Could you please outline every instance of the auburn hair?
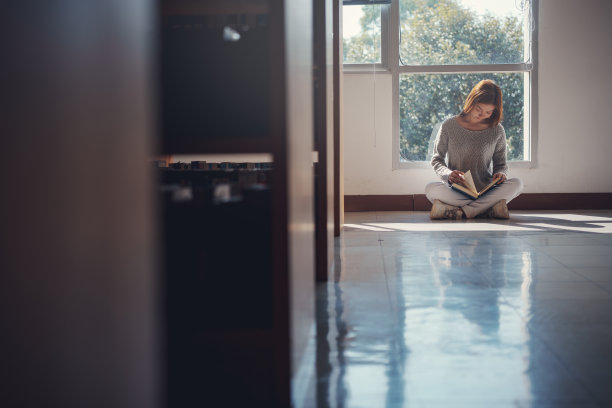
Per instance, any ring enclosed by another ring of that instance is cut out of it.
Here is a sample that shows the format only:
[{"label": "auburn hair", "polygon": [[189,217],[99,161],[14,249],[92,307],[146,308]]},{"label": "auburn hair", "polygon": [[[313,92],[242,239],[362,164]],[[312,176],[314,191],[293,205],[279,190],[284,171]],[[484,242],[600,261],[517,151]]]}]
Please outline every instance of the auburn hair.
[{"label": "auburn hair", "polygon": [[464,116],[470,112],[478,102],[479,103],[494,105],[495,108],[492,114],[486,121],[493,127],[498,125],[503,119],[503,113],[502,92],[500,87],[493,80],[480,80],[473,88],[467,97],[464,104],[461,116]]}]

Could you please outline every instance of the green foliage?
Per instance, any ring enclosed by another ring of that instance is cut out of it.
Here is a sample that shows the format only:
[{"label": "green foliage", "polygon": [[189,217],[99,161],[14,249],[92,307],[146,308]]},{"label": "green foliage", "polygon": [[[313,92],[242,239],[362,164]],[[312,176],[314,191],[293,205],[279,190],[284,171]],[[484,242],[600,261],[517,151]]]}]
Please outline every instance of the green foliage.
[{"label": "green foliage", "polygon": [[483,79],[493,79],[504,91],[504,117],[503,124],[506,132],[508,147],[508,160],[522,160],[523,151],[523,73],[513,73],[511,74],[421,74],[401,75],[400,80],[400,152],[402,160],[420,161],[427,160],[431,157],[432,139],[435,135],[432,131],[436,125],[451,116],[460,113],[466,96],[477,82]]},{"label": "green foliage", "polygon": [[405,65],[464,64],[488,64],[522,62],[522,27],[518,19],[512,17],[498,19],[491,15],[480,16],[463,7],[455,0],[402,0],[401,5],[402,9],[400,54],[401,62]]},{"label": "green foliage", "polygon": [[[365,5],[361,7],[364,14],[360,19],[361,31],[359,35],[348,39],[343,39],[343,57],[345,63],[381,63],[381,36],[380,5],[371,6]],[[358,6],[349,6],[353,8]]]},{"label": "green foliage", "polygon": [[[400,65],[444,65],[514,63],[523,62],[523,35],[521,22],[515,17],[497,18],[491,15],[478,15],[465,8],[456,0],[400,0]],[[447,117],[460,113],[465,98],[476,83],[483,79],[492,79],[502,88],[504,105],[504,125],[508,142],[508,159],[513,160],[523,160],[523,131],[524,73],[490,73],[486,74],[404,74],[400,76],[400,154],[402,160],[428,160],[431,154],[431,138],[434,127]],[[380,11],[371,10],[362,17],[362,36],[357,40],[345,43],[345,55],[350,55],[357,61],[362,57],[374,58],[367,49],[376,39],[375,20],[380,17]]]}]

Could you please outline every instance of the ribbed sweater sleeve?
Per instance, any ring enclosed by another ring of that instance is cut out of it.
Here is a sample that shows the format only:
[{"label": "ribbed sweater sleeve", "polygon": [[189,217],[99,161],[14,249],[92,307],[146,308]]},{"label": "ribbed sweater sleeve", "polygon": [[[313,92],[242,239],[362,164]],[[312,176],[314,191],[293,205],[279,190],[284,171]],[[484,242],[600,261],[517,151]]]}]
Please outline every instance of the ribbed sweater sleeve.
[{"label": "ribbed sweater sleeve", "polygon": [[431,164],[436,173],[443,181],[448,183],[448,177],[452,171],[452,170],[447,167],[446,161],[446,157],[448,149],[448,144],[449,138],[448,131],[448,127],[443,124],[439,129],[435,139]]},{"label": "ribbed sweater sleeve", "polygon": [[508,166],[506,162],[507,158],[507,144],[505,131],[503,127],[500,126],[501,134],[497,141],[492,161],[493,167],[493,174],[500,173],[507,175]]}]

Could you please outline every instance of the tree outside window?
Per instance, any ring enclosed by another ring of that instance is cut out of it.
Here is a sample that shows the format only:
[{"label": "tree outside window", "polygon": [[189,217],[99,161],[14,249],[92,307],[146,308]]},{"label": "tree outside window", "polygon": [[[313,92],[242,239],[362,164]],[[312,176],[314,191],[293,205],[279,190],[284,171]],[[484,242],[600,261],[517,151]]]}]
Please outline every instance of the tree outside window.
[{"label": "tree outside window", "polygon": [[343,62],[346,64],[369,64],[381,62],[381,5],[356,5],[354,6],[345,6],[343,10],[344,25],[343,36]]},{"label": "tree outside window", "polygon": [[[502,16],[466,5],[484,2],[475,0],[399,0],[399,59],[397,67],[399,87],[399,148],[400,162],[425,161],[431,157],[432,133],[439,123],[450,116],[460,113],[465,98],[473,86],[482,79],[492,79],[502,88],[504,95],[504,117],[503,124],[507,134],[509,160],[529,160],[529,146],[525,146],[529,130],[525,120],[525,110],[530,82],[530,65],[529,32],[525,29],[530,5],[528,1],[505,0],[509,11]],[[370,46],[372,39],[380,36],[380,25],[373,24],[381,13],[369,12],[362,15],[360,35],[344,41],[345,55],[357,56]],[[487,3],[499,6],[504,0]]]}]

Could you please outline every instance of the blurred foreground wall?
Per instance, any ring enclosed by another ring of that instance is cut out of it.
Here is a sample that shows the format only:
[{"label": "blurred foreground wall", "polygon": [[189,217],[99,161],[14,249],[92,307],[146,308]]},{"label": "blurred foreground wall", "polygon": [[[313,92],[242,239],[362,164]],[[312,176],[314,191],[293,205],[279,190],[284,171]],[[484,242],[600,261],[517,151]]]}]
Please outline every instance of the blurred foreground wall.
[{"label": "blurred foreground wall", "polygon": [[50,2],[7,1],[0,6],[0,362],[0,407],[157,407],[159,402],[156,327],[155,284],[156,253],[152,186],[147,161],[154,147],[152,72],[152,3],[144,0],[117,1],[61,0]]}]

